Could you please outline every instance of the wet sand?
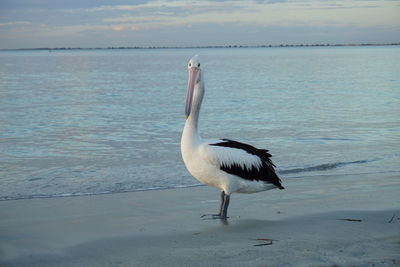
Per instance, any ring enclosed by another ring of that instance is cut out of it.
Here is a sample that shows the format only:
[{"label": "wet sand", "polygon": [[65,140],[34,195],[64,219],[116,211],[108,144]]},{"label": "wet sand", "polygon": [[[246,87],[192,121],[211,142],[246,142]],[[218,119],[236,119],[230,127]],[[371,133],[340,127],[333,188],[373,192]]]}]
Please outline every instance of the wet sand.
[{"label": "wet sand", "polygon": [[228,221],[214,220],[201,215],[214,212],[218,209],[219,193],[215,188],[200,187],[91,196],[0,201],[0,266],[400,266],[400,175],[390,174],[306,177],[284,180],[285,190],[275,190],[248,195],[232,194]]}]

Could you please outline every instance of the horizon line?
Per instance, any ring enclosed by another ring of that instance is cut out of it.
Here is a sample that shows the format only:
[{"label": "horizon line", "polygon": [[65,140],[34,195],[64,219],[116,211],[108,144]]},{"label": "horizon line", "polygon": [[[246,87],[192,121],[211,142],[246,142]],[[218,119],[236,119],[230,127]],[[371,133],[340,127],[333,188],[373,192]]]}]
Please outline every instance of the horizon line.
[{"label": "horizon line", "polygon": [[193,46],[119,46],[97,47],[48,47],[26,48],[1,48],[0,51],[11,51],[44,50],[94,50],[131,49],[193,49],[216,48],[266,48],[289,47],[332,47],[355,46],[395,46],[400,45],[400,42],[396,43],[353,43],[344,44],[340,43],[336,44],[290,44],[268,45],[215,45]]}]

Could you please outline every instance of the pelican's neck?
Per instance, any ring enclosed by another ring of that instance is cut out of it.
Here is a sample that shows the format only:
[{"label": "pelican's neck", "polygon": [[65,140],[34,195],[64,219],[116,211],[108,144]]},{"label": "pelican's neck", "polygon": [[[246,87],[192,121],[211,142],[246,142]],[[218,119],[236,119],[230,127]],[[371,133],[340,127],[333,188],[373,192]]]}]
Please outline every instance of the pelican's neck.
[{"label": "pelican's neck", "polygon": [[189,143],[193,144],[197,144],[200,143],[201,139],[198,128],[198,124],[201,105],[204,93],[204,85],[202,81],[202,79],[196,86],[193,98],[193,102],[191,112],[185,123],[182,139]]},{"label": "pelican's neck", "polygon": [[189,117],[186,121],[184,128],[182,139],[185,139],[188,143],[195,144],[199,143],[200,139],[201,139],[200,136],[198,129],[198,112],[196,115],[192,114]]}]

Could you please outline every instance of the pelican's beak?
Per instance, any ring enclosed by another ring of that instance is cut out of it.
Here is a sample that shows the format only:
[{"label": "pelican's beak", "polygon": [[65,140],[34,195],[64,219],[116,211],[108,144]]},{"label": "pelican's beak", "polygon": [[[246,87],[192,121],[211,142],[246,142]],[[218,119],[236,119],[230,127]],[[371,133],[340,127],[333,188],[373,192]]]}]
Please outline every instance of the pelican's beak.
[{"label": "pelican's beak", "polygon": [[187,120],[191,112],[192,102],[193,100],[194,88],[198,77],[199,69],[195,67],[190,67],[188,71],[189,72],[188,85],[187,92],[186,103],[185,110],[186,118]]}]

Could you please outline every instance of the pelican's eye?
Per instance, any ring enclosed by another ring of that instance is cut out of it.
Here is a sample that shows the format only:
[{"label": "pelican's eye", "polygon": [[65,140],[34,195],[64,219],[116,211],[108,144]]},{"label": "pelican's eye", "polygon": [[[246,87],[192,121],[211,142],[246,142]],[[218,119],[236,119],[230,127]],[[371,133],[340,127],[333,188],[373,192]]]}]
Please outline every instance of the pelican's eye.
[{"label": "pelican's eye", "polygon": [[191,63],[189,63],[189,67],[191,67]]},{"label": "pelican's eye", "polygon": [[200,67],[200,63],[199,62],[197,67]]}]

